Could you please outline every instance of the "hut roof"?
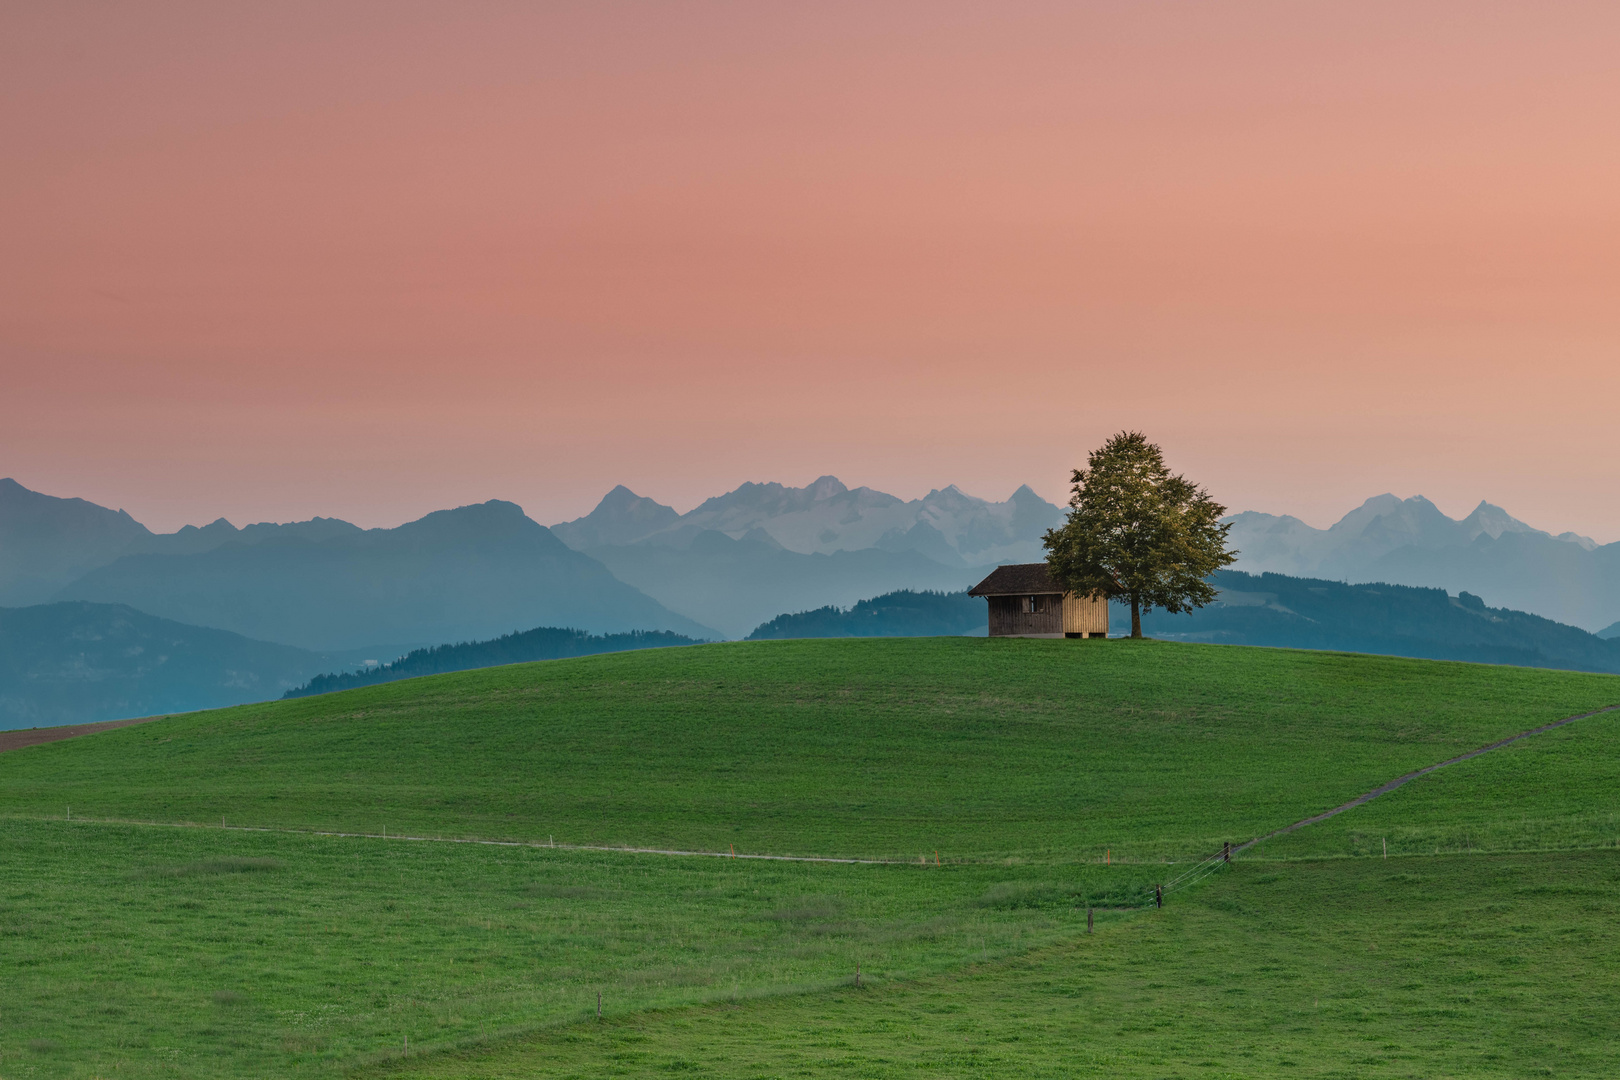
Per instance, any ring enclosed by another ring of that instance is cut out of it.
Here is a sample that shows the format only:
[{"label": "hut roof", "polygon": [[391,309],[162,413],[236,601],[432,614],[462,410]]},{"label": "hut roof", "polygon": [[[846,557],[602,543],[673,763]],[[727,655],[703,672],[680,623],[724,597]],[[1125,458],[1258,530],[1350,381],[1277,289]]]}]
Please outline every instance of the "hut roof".
[{"label": "hut roof", "polygon": [[1045,562],[1040,563],[1004,565],[999,567],[968,593],[973,596],[1061,594],[1067,591],[1053,579]]}]

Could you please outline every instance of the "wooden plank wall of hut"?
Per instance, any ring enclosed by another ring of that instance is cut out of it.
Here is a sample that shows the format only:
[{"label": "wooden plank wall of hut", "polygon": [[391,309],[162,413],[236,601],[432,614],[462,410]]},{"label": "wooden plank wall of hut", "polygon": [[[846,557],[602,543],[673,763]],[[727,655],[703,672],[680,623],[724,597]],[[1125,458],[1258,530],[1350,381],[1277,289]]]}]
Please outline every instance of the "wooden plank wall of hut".
[{"label": "wooden plank wall of hut", "polygon": [[1063,628],[1064,634],[1095,634],[1106,635],[1109,623],[1109,611],[1107,601],[1099,597],[1079,597],[1069,594],[1064,597]]},{"label": "wooden plank wall of hut", "polygon": [[1063,634],[1063,605],[1058,594],[1035,596],[1035,612],[1028,611],[1030,596],[987,596],[989,612],[989,636],[1046,635],[1059,636]]}]

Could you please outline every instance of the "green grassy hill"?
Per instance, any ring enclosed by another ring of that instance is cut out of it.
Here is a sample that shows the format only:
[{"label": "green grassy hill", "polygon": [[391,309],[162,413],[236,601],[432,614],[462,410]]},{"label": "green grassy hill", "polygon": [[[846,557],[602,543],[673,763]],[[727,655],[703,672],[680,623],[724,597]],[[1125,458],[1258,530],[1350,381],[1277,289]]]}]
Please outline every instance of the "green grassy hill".
[{"label": "green grassy hill", "polygon": [[86,817],[256,825],[635,846],[901,859],[938,850],[953,858],[1013,857],[1088,861],[1110,848],[1123,858],[1184,857],[1253,836],[1351,798],[1393,776],[1565,715],[1620,700],[1620,678],[1346,655],[1137,642],[909,639],[737,643],[494,668],[171,719],[0,758],[0,814],[59,814],[70,804]]},{"label": "green grassy hill", "polygon": [[[1620,702],[1620,677],[1332,654],[1143,642],[875,639],[735,643],[486,669],[172,719],[0,755],[0,969],[0,1077],[20,1061],[42,1076],[329,1075],[357,1068],[438,1075],[811,1075],[854,1068],[863,1075],[1521,1075],[1542,1059],[1561,1074],[1613,1071],[1588,1022],[1620,997],[1606,957],[1620,872],[1612,761],[1620,713],[1581,722],[1421,779],[1361,809],[1264,844],[1161,911],[1127,911],[1224,840],[1245,840],[1343,802],[1403,773],[1561,717]],[[897,860],[887,864],[777,862],[554,849],[556,843]],[[398,835],[515,841],[511,846],[403,840]],[[1086,937],[1085,907],[1109,908]],[[392,839],[311,835],[316,830],[381,834]]]},{"label": "green grassy hill", "polygon": [[1008,958],[911,980],[744,1002],[608,1017],[521,1040],[375,1064],[361,1075],[471,1080],[687,1075],[723,1078],[846,1076],[886,1078],[1206,1078],[1614,1077],[1620,1070],[1611,1017],[1620,1005],[1620,975],[1611,959],[1620,943],[1620,868],[1611,851],[1382,861],[1241,864],[1180,903],[1085,934],[1075,933]]}]

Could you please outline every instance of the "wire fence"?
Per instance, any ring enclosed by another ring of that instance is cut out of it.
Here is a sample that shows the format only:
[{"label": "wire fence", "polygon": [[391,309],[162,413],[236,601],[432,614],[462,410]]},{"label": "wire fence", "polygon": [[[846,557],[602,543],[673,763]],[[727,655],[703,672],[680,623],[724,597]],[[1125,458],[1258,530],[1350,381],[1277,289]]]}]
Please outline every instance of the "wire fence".
[{"label": "wire fence", "polygon": [[1398,789],[1411,781],[1441,769],[1508,746],[1519,741],[1575,722],[1620,710],[1620,705],[1612,705],[1561,719],[1505,738],[1468,752],[1407,773],[1341,805],[1236,845],[1226,842],[1220,851],[1201,860],[1168,881],[1155,885],[1152,892],[1140,907],[1162,907],[1165,896],[1197,885],[1230,863],[1233,857],[1265,841],[1331,818]]},{"label": "wire fence", "polygon": [[[1221,849],[1191,865],[1172,878],[1156,884],[1136,908],[1163,907],[1165,897],[1196,886],[1226,866],[1237,856],[1262,842],[1320,822],[1360,806],[1432,772],[1505,747],[1529,737],[1585,719],[1620,711],[1618,704],[1571,716],[1519,733],[1434,764],[1411,771],[1341,805],[1241,843],[1224,842]],[[554,838],[545,843],[534,840],[510,840],[390,834],[385,830],[380,834],[255,826],[227,826],[223,819],[218,827],[191,822],[136,821],[101,818],[98,823],[190,828],[218,828],[229,831],[301,834],[315,836],[466,844],[685,857],[712,857],[769,861],[882,865],[914,865],[909,860],[742,853],[732,848],[725,852],[681,849],[556,843]],[[918,864],[928,866],[927,856],[919,856]],[[941,864],[937,851],[934,865]]]}]

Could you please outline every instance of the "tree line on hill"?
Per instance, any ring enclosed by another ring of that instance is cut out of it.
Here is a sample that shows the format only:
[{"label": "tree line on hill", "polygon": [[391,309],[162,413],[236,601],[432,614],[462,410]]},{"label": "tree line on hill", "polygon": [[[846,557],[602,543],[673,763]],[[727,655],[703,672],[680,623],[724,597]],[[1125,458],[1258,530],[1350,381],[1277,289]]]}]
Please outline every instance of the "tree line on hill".
[{"label": "tree line on hill", "polygon": [[321,674],[302,686],[286,691],[283,698],[297,698],[408,678],[494,666],[632,650],[698,644],[701,640],[665,631],[643,631],[598,635],[568,628],[544,627],[509,634],[490,640],[416,649],[390,663],[370,666],[353,671]]},{"label": "tree line on hill", "polygon": [[1208,579],[1220,591],[1214,603],[1189,613],[1173,615],[1157,611],[1144,618],[1145,631],[1152,636],[1183,641],[1372,653],[1434,659],[1620,673],[1620,640],[1605,639],[1584,630],[1520,611],[1488,607],[1481,598],[1466,592],[1454,597],[1441,589],[1382,584],[1355,584],[1266,573],[1258,575],[1222,569]]},{"label": "tree line on hill", "polygon": [[804,612],[780,615],[756,628],[746,640],[799,638],[969,635],[986,630],[987,618],[984,603],[961,592],[899,590],[859,602],[847,610],[831,605]]}]

